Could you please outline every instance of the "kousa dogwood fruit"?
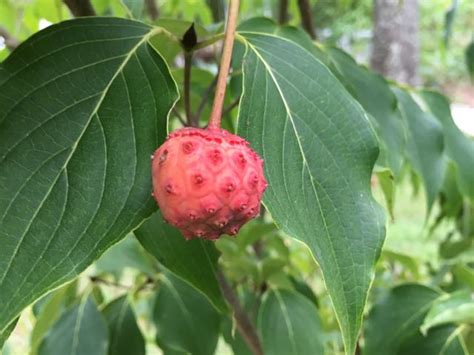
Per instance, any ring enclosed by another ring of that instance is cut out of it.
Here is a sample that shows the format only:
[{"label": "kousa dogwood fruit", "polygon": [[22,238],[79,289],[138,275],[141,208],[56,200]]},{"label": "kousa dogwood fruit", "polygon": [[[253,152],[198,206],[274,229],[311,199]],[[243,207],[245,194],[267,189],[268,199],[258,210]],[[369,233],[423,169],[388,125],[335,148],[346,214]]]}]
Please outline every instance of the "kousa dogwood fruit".
[{"label": "kousa dogwood fruit", "polygon": [[153,195],[157,202],[165,221],[177,227],[187,240],[195,237],[213,240],[219,238],[222,234],[235,235],[244,223],[259,215],[261,199],[267,185],[263,170],[263,160],[250,147],[246,140],[223,129],[217,128],[200,129],[196,128],[182,128],[170,134],[163,145],[156,150],[152,157]]}]

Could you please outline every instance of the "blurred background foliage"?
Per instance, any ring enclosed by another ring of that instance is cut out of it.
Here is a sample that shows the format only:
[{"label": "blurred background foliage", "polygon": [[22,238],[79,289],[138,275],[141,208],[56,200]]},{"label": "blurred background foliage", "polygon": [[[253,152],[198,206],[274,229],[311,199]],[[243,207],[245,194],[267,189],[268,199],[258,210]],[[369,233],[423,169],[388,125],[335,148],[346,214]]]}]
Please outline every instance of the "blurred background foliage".
[{"label": "blurred background foliage", "polygon": [[[466,51],[474,36],[474,2],[467,0],[431,0],[419,1],[420,35],[420,72],[424,86],[440,88],[455,100],[466,101],[472,100],[472,90],[469,86],[469,77],[465,63]],[[336,45],[349,53],[360,63],[369,63],[372,32],[373,0],[318,0],[310,2],[318,39],[326,43]],[[72,17],[62,0],[0,0],[0,25],[16,40],[21,41],[51,23],[58,22]],[[160,0],[156,2],[159,17],[193,21],[208,27],[215,27],[214,15],[206,0]],[[277,18],[279,0],[242,0],[241,15],[242,20],[258,16]],[[135,0],[91,0],[98,15],[106,16],[111,15],[126,17],[131,13],[127,5],[133,4]],[[301,23],[296,1],[290,1],[288,23],[297,26]],[[0,40],[0,60],[8,56],[8,50]],[[142,5],[139,17],[148,16]],[[222,10],[216,19],[222,21]]]}]

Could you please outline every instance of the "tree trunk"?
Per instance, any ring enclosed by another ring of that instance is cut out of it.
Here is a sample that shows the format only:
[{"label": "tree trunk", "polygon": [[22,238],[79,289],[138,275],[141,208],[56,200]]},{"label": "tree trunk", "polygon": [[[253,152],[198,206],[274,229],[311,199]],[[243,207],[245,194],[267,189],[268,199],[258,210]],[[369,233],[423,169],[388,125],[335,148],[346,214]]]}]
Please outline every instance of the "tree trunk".
[{"label": "tree trunk", "polygon": [[418,0],[374,0],[374,21],[371,63],[373,69],[381,74],[398,82],[415,86],[420,84],[420,79],[418,73],[419,49],[418,31],[419,29],[418,6]]}]

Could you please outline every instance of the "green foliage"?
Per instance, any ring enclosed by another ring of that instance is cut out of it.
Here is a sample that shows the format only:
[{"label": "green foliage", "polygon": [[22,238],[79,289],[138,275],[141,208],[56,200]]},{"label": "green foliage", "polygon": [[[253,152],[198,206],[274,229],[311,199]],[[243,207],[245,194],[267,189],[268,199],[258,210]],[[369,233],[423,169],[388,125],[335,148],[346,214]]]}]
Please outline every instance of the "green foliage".
[{"label": "green foliage", "polygon": [[[92,0],[96,13],[104,17],[69,20],[70,12],[62,1],[32,0],[27,2],[0,0],[0,25],[24,44],[11,53],[0,50],[0,119],[0,347],[9,336],[5,349],[17,354],[153,354],[158,346],[163,354],[252,354],[232,301],[240,303],[266,354],[353,354],[357,346],[362,354],[452,354],[473,354],[474,226],[474,141],[459,130],[452,119],[448,99],[432,91],[400,87],[356,62],[349,54],[334,46],[336,40],[359,36],[355,31],[369,27],[371,0],[319,1],[312,7],[318,28],[329,39],[324,43],[314,42],[300,27],[296,1],[291,3],[289,24],[280,25],[262,15],[277,14],[278,1],[243,2],[225,104],[224,128],[245,136],[265,160],[265,172],[268,183],[262,216],[243,227],[236,239],[226,236],[215,242],[197,239],[186,242],[177,230],[164,222],[151,197],[149,157],[170,131],[182,125],[175,116],[183,116],[183,52],[192,53],[190,101],[193,113],[200,112],[200,126],[207,124],[219,54],[215,43],[222,38],[224,1],[187,0],[159,2],[160,19],[151,22],[144,0]],[[451,48],[457,47],[459,26],[463,21],[467,2],[460,2],[456,18],[451,22]],[[29,342],[29,349],[17,348],[17,331]],[[38,32],[41,18],[57,24]],[[432,6],[445,10],[447,1],[436,0]],[[32,334],[24,334],[24,324],[32,323]],[[377,202],[385,199],[387,219]],[[191,41],[183,40],[188,29],[193,28]],[[353,24],[354,33],[347,33],[348,23]],[[418,194],[407,196],[411,186]],[[238,110],[229,106],[239,101]],[[448,63],[453,54],[445,52]]]},{"label": "green foliage", "polygon": [[108,304],[103,310],[103,314],[106,320],[108,326],[110,337],[110,341],[108,351],[110,355],[145,355],[145,342],[136,322],[135,316],[130,304],[125,295]]},{"label": "green foliage", "polygon": [[[168,112],[176,98],[175,84],[163,59],[146,43],[156,30],[146,25],[118,19],[91,18],[66,22],[50,28],[30,39],[36,46],[22,46],[0,66],[0,86],[9,88],[0,99],[0,151],[2,156],[0,166],[0,213],[1,223],[0,238],[10,240],[0,251],[0,324],[1,331],[26,306],[47,291],[72,279],[110,246],[122,238],[154,211],[155,205],[149,193],[150,188],[149,154],[165,138]],[[72,61],[57,61],[67,55],[79,59]]]},{"label": "green foliage", "polygon": [[[341,325],[348,354],[353,351],[359,330],[364,303],[366,299],[373,267],[380,251],[384,233],[382,212],[372,199],[369,188],[370,173],[378,153],[375,136],[364,114],[331,73],[313,56],[298,46],[274,36],[241,32],[248,46],[244,67],[244,94],[240,107],[238,132],[250,141],[266,162],[265,173],[269,184],[264,201],[276,224],[286,233],[306,243],[321,267]],[[359,160],[357,166],[350,163],[355,159]],[[345,237],[350,233],[352,237],[350,241]],[[344,277],[350,271],[351,277]],[[349,120],[352,125],[345,125]]]},{"label": "green foliage", "polygon": [[[135,233],[138,239],[145,249],[149,252],[165,267],[201,291],[212,303],[220,312],[227,309],[217,282],[217,264],[218,254],[213,244],[210,242],[198,239],[190,241],[184,240],[179,231],[175,228],[165,223],[160,213],[156,212],[152,217],[143,224]],[[182,262],[186,260],[189,262]]]},{"label": "green foliage", "polygon": [[79,304],[64,312],[56,323],[52,327],[44,338],[38,351],[39,355],[71,354],[84,355],[106,355],[108,347],[108,329],[105,321],[94,302],[90,297],[83,297]]},{"label": "green foliage", "polygon": [[157,343],[167,349],[175,351],[200,355],[205,355],[214,353],[219,334],[220,320],[220,315],[201,293],[192,287],[172,274],[163,274],[161,284],[155,302],[153,317],[157,330]]},{"label": "green foliage", "polygon": [[309,300],[295,292],[272,290],[265,295],[259,311],[258,322],[258,328],[262,338],[263,349],[265,354],[276,355],[320,354],[324,354],[323,334],[316,307]]}]

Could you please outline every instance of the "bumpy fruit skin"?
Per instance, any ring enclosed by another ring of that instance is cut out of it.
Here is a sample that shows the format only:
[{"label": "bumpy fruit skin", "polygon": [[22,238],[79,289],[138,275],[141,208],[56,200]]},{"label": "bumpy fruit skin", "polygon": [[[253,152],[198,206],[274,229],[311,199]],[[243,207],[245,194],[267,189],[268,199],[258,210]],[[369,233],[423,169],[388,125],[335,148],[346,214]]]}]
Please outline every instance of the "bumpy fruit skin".
[{"label": "bumpy fruit skin", "polygon": [[164,144],[157,149],[152,157],[153,195],[157,202],[165,220],[178,228],[187,240],[196,237],[213,240],[223,234],[236,235],[242,225],[259,214],[261,199],[267,185],[263,171],[263,161],[249,146],[247,141],[222,129],[183,128],[171,133]]}]

